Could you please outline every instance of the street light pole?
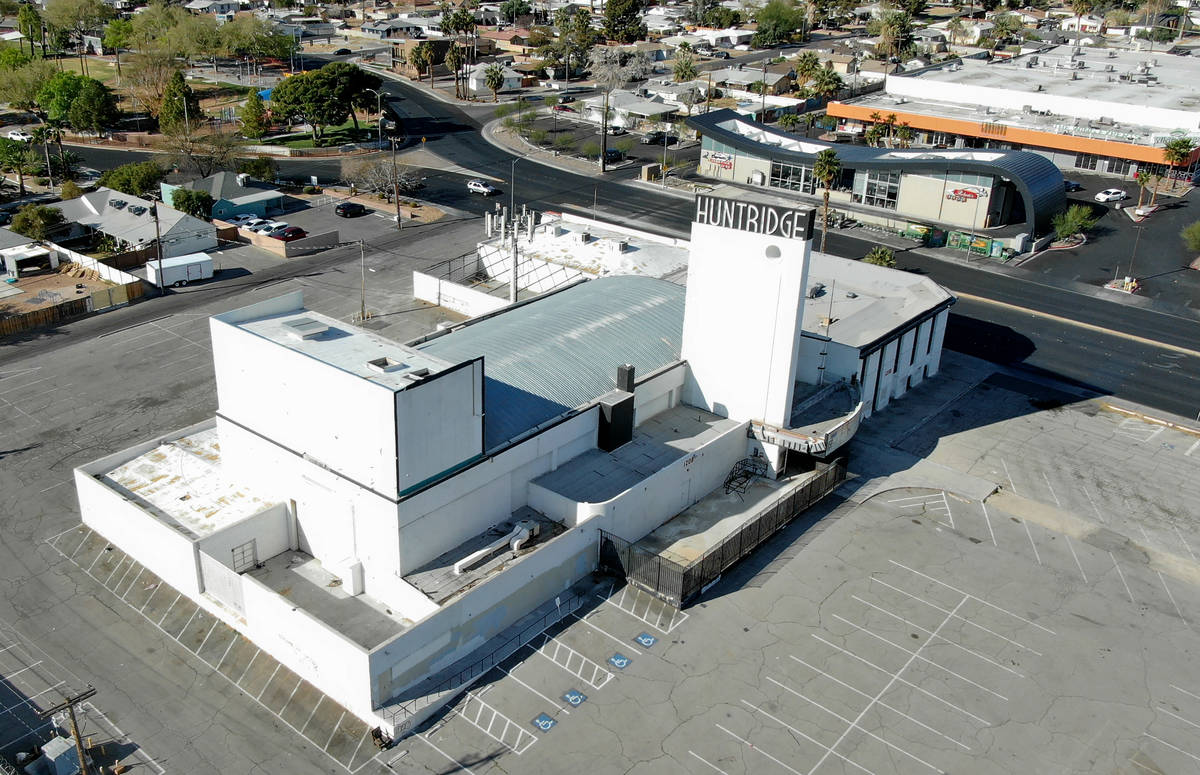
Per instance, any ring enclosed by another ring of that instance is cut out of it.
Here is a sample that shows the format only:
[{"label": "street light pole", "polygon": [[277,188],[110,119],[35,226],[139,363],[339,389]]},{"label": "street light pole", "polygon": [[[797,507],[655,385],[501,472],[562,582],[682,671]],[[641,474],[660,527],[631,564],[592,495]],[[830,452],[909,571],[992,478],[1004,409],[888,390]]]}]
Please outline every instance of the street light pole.
[{"label": "street light pole", "polygon": [[396,160],[396,140],[393,136],[391,139],[392,163],[393,181],[393,193],[395,202],[396,216],[396,220],[398,227],[398,231],[402,231],[403,219],[402,221],[398,184],[398,172]]},{"label": "street light pole", "polygon": [[360,323],[364,322],[367,318],[366,314],[365,297],[365,249],[363,240],[359,238],[358,242],[360,249],[360,270],[361,278],[360,301]]},{"label": "street light pole", "polygon": [[520,160],[520,156],[512,160],[510,171],[510,205],[509,212],[515,221],[515,164]]},{"label": "street light pole", "polygon": [[366,88],[363,90],[376,94],[377,98],[377,118],[378,142],[381,147],[382,145],[382,124],[381,101],[381,92],[370,88]]}]

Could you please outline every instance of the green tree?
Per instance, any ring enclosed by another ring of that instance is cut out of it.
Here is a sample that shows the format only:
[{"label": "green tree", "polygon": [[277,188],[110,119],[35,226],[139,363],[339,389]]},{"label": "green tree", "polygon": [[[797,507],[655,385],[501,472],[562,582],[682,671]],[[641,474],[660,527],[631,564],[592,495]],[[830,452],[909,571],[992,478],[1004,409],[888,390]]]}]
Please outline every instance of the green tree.
[{"label": "green tree", "polygon": [[1081,204],[1073,204],[1064,211],[1053,216],[1052,223],[1057,239],[1063,240],[1086,233],[1094,226],[1097,220],[1089,206]]},{"label": "green tree", "polygon": [[418,72],[418,82],[420,82],[426,70],[430,71],[430,78],[431,86],[433,81],[432,74],[432,67],[434,63],[434,51],[431,43],[424,41],[414,46],[409,55],[409,64]]},{"label": "green tree", "polygon": [[829,226],[830,204],[830,195],[833,184],[840,179],[842,172],[842,165],[835,149],[829,147],[819,152],[815,158],[813,170],[814,177],[823,186],[823,224],[821,244],[821,252],[825,253],[826,239]]},{"label": "green tree", "polygon": [[532,14],[532,7],[527,0],[505,0],[500,6],[500,15],[509,23],[513,23],[520,17]]},{"label": "green tree", "polygon": [[98,29],[115,14],[113,10],[101,0],[48,0],[45,6],[45,18],[48,23],[65,32],[76,45],[83,74],[87,75],[88,69],[86,63],[83,38],[85,34]]},{"label": "green tree", "polygon": [[[40,39],[42,26],[42,17],[36,6],[32,4],[22,4],[18,13],[18,29],[29,41],[31,58],[34,54],[34,41]],[[43,41],[43,57],[45,52]]]},{"label": "green tree", "polygon": [[741,22],[741,15],[738,11],[726,8],[718,5],[707,10],[703,15],[701,22],[706,26],[722,29],[732,27]]},{"label": "green tree", "polygon": [[30,55],[25,54],[23,50],[20,46],[16,47],[6,44],[0,45],[0,70],[7,73],[15,71],[27,64],[30,60]]},{"label": "green tree", "polygon": [[895,268],[897,264],[894,253],[891,249],[883,246],[875,246],[863,257],[863,262],[868,264],[890,268]]},{"label": "green tree", "polygon": [[825,100],[829,100],[844,88],[844,83],[840,75],[830,68],[821,68],[814,78],[813,82],[812,91],[818,96]]},{"label": "green tree", "polygon": [[56,208],[34,204],[28,204],[21,207],[14,216],[10,228],[14,231],[33,240],[47,240],[56,227],[65,221],[63,214]]},{"label": "green tree", "polygon": [[606,0],[604,14],[604,25],[603,30],[606,37],[622,44],[631,44],[643,39],[647,36],[647,28],[642,19],[643,4],[641,0]]},{"label": "green tree", "polygon": [[910,147],[912,142],[915,138],[915,131],[911,128],[909,124],[905,122],[900,125],[896,132],[896,137],[899,147],[906,149]]},{"label": "green tree", "polygon": [[758,28],[751,44],[757,47],[768,47],[787,42],[804,23],[804,13],[802,8],[798,7],[790,0],[770,0],[757,12],[756,19]]},{"label": "green tree", "polygon": [[158,112],[159,127],[166,133],[180,131],[189,133],[202,122],[203,117],[198,98],[187,83],[181,70],[175,70],[166,83]]},{"label": "green tree", "polygon": [[799,115],[792,113],[785,113],[778,120],[778,126],[788,132],[792,132],[800,126],[802,121]]},{"label": "green tree", "polygon": [[332,94],[336,100],[350,106],[349,113],[357,133],[360,128],[354,108],[369,110],[376,106],[376,98],[368,89],[378,90],[381,86],[381,79],[376,75],[366,71],[356,65],[345,62],[335,62],[324,65],[320,70],[308,74],[313,77],[318,88]]},{"label": "green tree", "polygon": [[876,51],[883,57],[898,57],[907,54],[913,44],[913,31],[912,18],[905,12],[892,12],[885,15],[881,20]]},{"label": "green tree", "polygon": [[992,19],[994,26],[993,34],[997,43],[1002,43],[1017,37],[1023,28],[1023,24],[1018,16],[1012,13],[1001,13],[993,16]]},{"label": "green tree", "polygon": [[60,189],[60,196],[63,201],[79,198],[85,192],[73,181],[67,180],[62,185]]},{"label": "green tree", "polygon": [[[1189,137],[1181,137],[1167,141],[1164,146],[1163,153],[1163,160],[1174,170],[1188,162],[1196,148],[1195,144]],[[1158,188],[1156,184],[1154,196],[1151,201],[1152,206],[1156,199]]]},{"label": "green tree", "polygon": [[673,74],[676,82],[685,82],[695,80],[698,74],[694,58],[689,52],[685,51],[676,51],[673,67]]},{"label": "green tree", "polygon": [[320,71],[287,77],[275,87],[272,93],[272,106],[275,115],[289,120],[298,120],[311,126],[314,143],[321,141],[326,126],[342,124],[350,112],[350,103],[339,100],[338,95],[329,92],[327,80],[319,76]]},{"label": "green tree", "polygon": [[0,167],[6,172],[11,172],[16,174],[18,178],[19,196],[26,196],[25,179],[26,175],[34,174],[42,163],[36,152],[25,143],[0,137]]},{"label": "green tree", "polygon": [[121,75],[121,50],[130,46],[133,39],[134,29],[132,21],[123,19],[114,19],[106,25],[103,38],[103,46],[115,53],[118,82],[119,83]]},{"label": "green tree", "polygon": [[91,132],[99,134],[116,123],[120,114],[115,96],[110,89],[94,79],[87,78],[72,103],[68,115],[68,121],[72,128],[80,132]]},{"label": "green tree", "polygon": [[37,100],[48,119],[52,121],[65,122],[69,120],[68,115],[72,104],[83,85],[86,77],[64,71],[55,74],[47,80],[37,96]]},{"label": "green tree", "polygon": [[237,171],[263,181],[274,181],[277,177],[278,168],[276,163],[270,156],[260,156],[254,158],[238,160]]},{"label": "green tree", "polygon": [[182,188],[176,188],[172,193],[171,206],[179,211],[203,220],[210,220],[214,201],[210,192],[193,190]]},{"label": "green tree", "polygon": [[498,92],[503,86],[505,82],[505,78],[503,66],[497,63],[493,63],[486,68],[484,72],[484,80],[486,87],[493,93],[493,103],[498,102]]},{"label": "green tree", "polygon": [[1200,253],[1200,220],[1183,228],[1180,233],[1181,238],[1189,251],[1193,253]]},{"label": "green tree", "polygon": [[98,181],[98,186],[110,188],[134,196],[142,197],[156,193],[160,183],[165,177],[166,171],[154,161],[129,163],[104,171]]},{"label": "green tree", "polygon": [[242,122],[242,135],[248,138],[258,139],[264,136],[269,128],[269,122],[263,100],[257,91],[252,91],[246,101],[241,107],[239,111]]},{"label": "green tree", "polygon": [[811,51],[805,51],[800,54],[795,63],[793,69],[796,74],[796,82],[799,87],[803,87],[813,80],[823,68],[819,59],[815,52]]}]

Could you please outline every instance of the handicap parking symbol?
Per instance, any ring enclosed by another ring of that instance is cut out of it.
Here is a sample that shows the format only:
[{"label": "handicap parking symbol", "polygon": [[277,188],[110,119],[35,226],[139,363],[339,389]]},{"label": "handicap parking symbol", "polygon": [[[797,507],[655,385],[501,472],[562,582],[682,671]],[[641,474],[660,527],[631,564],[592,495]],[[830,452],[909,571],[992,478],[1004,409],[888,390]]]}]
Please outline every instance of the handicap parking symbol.
[{"label": "handicap parking symbol", "polygon": [[556,720],[544,713],[542,713],[532,720],[532,724],[543,733],[549,731],[557,724]]},{"label": "handicap parking symbol", "polygon": [[587,700],[587,696],[575,689],[571,689],[562,696],[565,701],[572,706],[577,707]]},{"label": "handicap parking symbol", "polygon": [[647,649],[653,646],[658,641],[655,637],[647,633],[643,632],[634,638],[638,644]]},{"label": "handicap parking symbol", "polygon": [[608,662],[618,669],[624,669],[631,663],[631,659],[617,652],[612,655],[608,660]]}]

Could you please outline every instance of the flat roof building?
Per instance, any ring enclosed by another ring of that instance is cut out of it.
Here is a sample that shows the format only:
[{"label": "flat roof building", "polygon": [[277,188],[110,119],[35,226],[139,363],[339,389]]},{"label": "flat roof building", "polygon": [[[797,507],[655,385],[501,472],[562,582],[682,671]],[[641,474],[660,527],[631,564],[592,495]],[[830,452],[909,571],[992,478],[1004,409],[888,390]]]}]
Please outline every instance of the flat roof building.
[{"label": "flat roof building", "polygon": [[1186,136],[1200,145],[1200,60],[1194,57],[1152,52],[1058,45],[1007,59],[954,61],[913,74],[888,74],[883,92],[828,105],[828,114],[839,119],[839,130],[857,132],[874,122],[872,114],[893,115],[917,132],[916,144],[956,148],[1020,149],[1046,156],[1062,169],[1080,169],[1130,178],[1139,168],[1189,178],[1195,172],[1200,149],[1178,170],[1167,169],[1161,152],[1166,141]]}]

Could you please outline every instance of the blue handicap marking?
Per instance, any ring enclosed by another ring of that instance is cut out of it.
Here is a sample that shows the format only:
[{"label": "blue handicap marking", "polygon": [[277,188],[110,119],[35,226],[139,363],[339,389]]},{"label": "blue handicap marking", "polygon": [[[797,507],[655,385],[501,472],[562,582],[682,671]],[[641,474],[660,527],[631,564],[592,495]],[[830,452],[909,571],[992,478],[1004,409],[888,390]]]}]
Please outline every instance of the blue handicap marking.
[{"label": "blue handicap marking", "polygon": [[578,706],[587,700],[587,696],[575,689],[571,689],[563,695],[563,699],[569,704],[573,706]]},{"label": "blue handicap marking", "polygon": [[624,669],[631,663],[631,659],[617,652],[612,655],[608,660],[608,662],[618,669]]},{"label": "blue handicap marking", "polygon": [[635,639],[638,644],[645,648],[651,648],[657,641],[656,637],[644,632],[635,637]]},{"label": "blue handicap marking", "polygon": [[557,723],[557,721],[545,713],[542,713],[532,720],[532,724],[543,733],[551,730]]}]

